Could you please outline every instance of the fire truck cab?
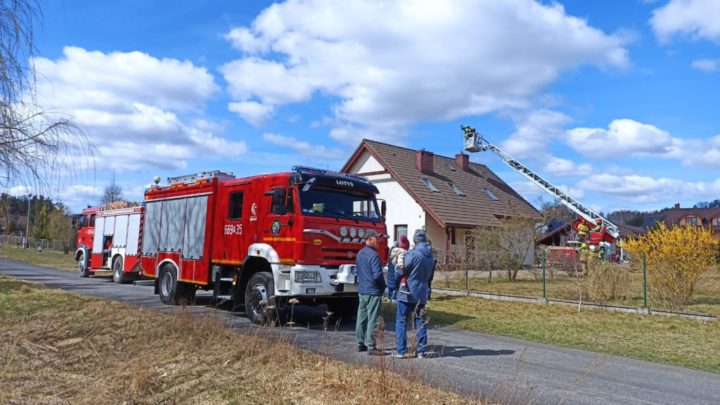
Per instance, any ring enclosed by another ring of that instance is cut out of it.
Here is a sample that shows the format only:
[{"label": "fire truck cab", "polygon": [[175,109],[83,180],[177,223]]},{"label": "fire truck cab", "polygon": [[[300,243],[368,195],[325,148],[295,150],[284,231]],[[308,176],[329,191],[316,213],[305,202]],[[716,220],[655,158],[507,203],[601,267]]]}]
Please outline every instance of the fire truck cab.
[{"label": "fire truck cab", "polygon": [[75,221],[73,225],[78,228],[75,245],[76,245],[75,260],[78,267],[78,271],[82,277],[87,277],[90,275],[89,268],[90,253],[92,246],[94,235],[94,225],[95,217],[100,208],[98,207],[89,207],[84,209],[80,215]]},{"label": "fire truck cab", "polygon": [[[236,178],[231,174],[215,171],[168,179],[168,185],[150,187],[145,194],[145,212],[141,259],[142,276],[156,278],[156,291],[164,303],[173,304],[192,301],[198,289],[213,291],[213,301],[232,301],[234,309],[243,306],[249,318],[257,323],[274,320],[292,298],[303,304],[327,304],[331,312],[347,314],[355,310],[358,298],[354,269],[355,255],[363,245],[365,235],[370,229],[385,236],[384,207],[380,208],[376,199],[377,188],[363,177],[297,166],[291,172]],[[382,258],[387,257],[387,240],[381,237],[379,253]]]}]

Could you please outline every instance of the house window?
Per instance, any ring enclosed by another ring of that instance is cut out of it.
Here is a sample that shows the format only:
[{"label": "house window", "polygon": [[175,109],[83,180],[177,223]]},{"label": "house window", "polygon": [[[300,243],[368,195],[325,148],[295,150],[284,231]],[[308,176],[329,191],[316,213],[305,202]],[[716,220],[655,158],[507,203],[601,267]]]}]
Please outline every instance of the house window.
[{"label": "house window", "polygon": [[465,193],[460,190],[454,183],[450,182],[448,182],[448,184],[455,193],[459,196],[465,197]]},{"label": "house window", "polygon": [[422,177],[423,184],[431,191],[434,192],[439,192],[439,190],[432,184],[428,178],[424,177]]},{"label": "house window", "polygon": [[720,217],[715,217],[717,218],[713,218],[711,222],[712,226],[720,226]]},{"label": "house window", "polygon": [[450,227],[448,230],[450,242],[451,245],[455,245],[456,243],[456,235],[455,228]]},{"label": "house window", "polygon": [[686,217],[685,218],[685,225],[698,225],[698,218],[695,216],[690,215]]},{"label": "house window", "polygon": [[446,162],[445,165],[445,167],[451,171],[455,172],[456,170],[455,166],[451,163],[450,162]]},{"label": "house window", "polygon": [[237,220],[241,219],[242,215],[243,197],[243,192],[239,191],[230,193],[229,204],[228,219],[233,220]]},{"label": "house window", "polygon": [[408,230],[408,226],[406,225],[395,225],[394,228],[394,239],[395,241],[399,241],[401,235],[403,235],[407,236]]},{"label": "house window", "polygon": [[484,194],[489,198],[494,201],[498,201],[500,199],[493,193],[488,188],[484,187],[483,190]]}]

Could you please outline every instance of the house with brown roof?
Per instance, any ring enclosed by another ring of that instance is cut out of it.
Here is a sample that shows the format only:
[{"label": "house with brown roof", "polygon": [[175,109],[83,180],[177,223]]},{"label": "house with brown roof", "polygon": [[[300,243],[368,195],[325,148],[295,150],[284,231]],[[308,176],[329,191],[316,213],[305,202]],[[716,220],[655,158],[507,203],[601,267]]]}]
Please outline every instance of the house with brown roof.
[{"label": "house with brown roof", "polygon": [[680,208],[680,204],[675,204],[674,208],[665,211],[664,219],[665,225],[669,227],[690,225],[691,226],[710,226],[715,236],[720,238],[720,208],[716,207],[706,208]]},{"label": "house with brown roof", "polygon": [[479,226],[497,226],[501,224],[499,219],[505,217],[522,217],[537,221],[542,218],[537,210],[486,166],[469,161],[469,156],[461,153],[453,157],[440,156],[426,150],[415,150],[366,139],[364,139],[356,149],[341,171],[366,176],[379,190],[379,199],[384,199],[387,204],[386,220],[391,244],[403,234],[408,234],[410,239],[416,229],[424,229],[435,248],[443,252],[464,245],[466,232]]}]

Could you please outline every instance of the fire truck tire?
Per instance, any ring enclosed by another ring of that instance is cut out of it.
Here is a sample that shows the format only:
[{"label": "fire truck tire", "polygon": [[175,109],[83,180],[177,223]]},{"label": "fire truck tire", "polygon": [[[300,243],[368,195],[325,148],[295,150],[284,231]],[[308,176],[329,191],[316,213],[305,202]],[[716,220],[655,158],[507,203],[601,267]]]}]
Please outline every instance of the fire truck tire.
[{"label": "fire truck tire", "polygon": [[196,289],[194,285],[188,283],[178,282],[177,271],[174,266],[166,265],[161,268],[159,276],[159,286],[158,291],[162,302],[169,305],[191,304],[195,298]]},{"label": "fire truck tire", "polygon": [[81,277],[86,278],[90,276],[90,272],[85,260],[85,253],[84,251],[80,253],[77,263],[78,263],[78,271]]},{"label": "fire truck tire", "polygon": [[267,272],[259,272],[252,275],[248,281],[244,297],[246,314],[251,321],[256,324],[267,325],[273,325],[279,320],[279,316],[283,309],[276,306],[274,295],[274,282],[271,274]]},{"label": "fire truck tire", "polygon": [[121,256],[119,256],[114,259],[112,267],[113,273],[113,281],[117,284],[122,284],[127,281],[127,277],[125,277],[125,273],[123,270],[123,261]]}]

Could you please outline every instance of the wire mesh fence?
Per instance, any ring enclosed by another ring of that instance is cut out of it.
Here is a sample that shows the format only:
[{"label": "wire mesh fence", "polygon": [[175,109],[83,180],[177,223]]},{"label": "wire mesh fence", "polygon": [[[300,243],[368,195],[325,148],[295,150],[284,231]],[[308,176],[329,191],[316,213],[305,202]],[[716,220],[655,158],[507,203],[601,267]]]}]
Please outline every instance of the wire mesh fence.
[{"label": "wire mesh fence", "polygon": [[642,257],[627,257],[621,262],[614,257],[603,258],[590,254],[585,254],[573,248],[567,248],[562,254],[539,249],[532,265],[510,266],[497,259],[501,256],[496,252],[477,252],[473,255],[453,253],[439,256],[432,288],[446,289],[466,292],[493,294],[582,303],[651,309],[655,310],[704,314],[720,316],[720,266],[712,266],[703,271],[691,286],[680,289],[677,284],[688,284],[679,278],[674,279],[646,264]]},{"label": "wire mesh fence", "polygon": [[26,238],[20,235],[0,235],[0,245],[5,245],[17,247],[24,247],[26,246],[31,249],[42,250],[48,250],[66,253],[70,252],[73,249],[71,241],[63,240],[38,239],[34,238]]}]

